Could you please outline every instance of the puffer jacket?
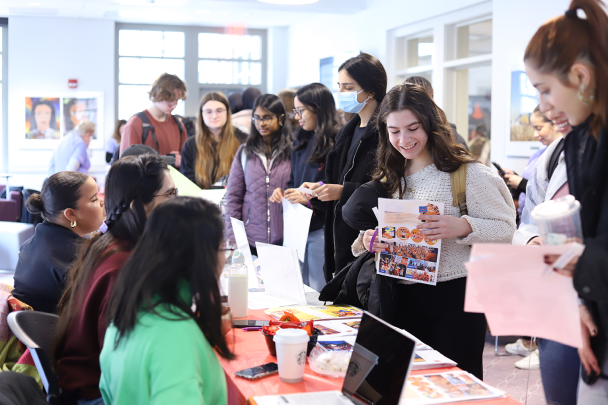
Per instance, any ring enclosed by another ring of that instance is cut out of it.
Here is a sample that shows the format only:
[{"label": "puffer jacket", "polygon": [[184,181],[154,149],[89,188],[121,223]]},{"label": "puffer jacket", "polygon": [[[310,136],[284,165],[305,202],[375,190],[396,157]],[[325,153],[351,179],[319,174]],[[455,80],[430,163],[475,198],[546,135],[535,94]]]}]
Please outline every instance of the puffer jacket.
[{"label": "puffer jacket", "polygon": [[241,145],[237,152],[233,161],[227,186],[225,219],[226,227],[226,239],[234,241],[234,236],[230,219],[232,217],[243,221],[250,246],[255,247],[255,242],[261,242],[282,245],[283,239],[283,224],[282,203],[271,203],[269,199],[275,189],[280,188],[285,189],[290,178],[291,168],[291,163],[289,159],[277,163],[274,156],[266,163],[266,157],[255,152],[247,159],[244,173],[241,161],[242,150],[246,145]]}]

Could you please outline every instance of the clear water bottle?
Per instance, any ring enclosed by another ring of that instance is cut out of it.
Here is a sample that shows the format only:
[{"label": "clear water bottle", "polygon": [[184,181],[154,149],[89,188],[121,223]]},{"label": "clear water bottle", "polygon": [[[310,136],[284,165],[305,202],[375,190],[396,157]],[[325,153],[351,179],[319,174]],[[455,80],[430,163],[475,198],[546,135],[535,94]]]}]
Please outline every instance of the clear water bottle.
[{"label": "clear water bottle", "polygon": [[234,318],[242,318],[248,316],[248,269],[245,263],[245,258],[243,254],[240,250],[235,250],[232,259],[232,264],[230,267],[228,281],[228,301]]}]

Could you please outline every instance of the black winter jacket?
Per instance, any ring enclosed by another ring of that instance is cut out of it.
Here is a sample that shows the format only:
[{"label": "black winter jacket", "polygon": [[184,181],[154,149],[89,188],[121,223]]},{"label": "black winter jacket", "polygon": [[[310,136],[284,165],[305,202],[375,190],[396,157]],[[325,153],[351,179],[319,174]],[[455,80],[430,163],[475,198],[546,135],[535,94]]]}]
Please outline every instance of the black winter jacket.
[{"label": "black winter jacket", "polygon": [[[339,271],[350,262],[354,260],[350,247],[357,237],[359,232],[346,224],[342,218],[342,208],[350,198],[357,188],[363,184],[370,181],[372,174],[375,169],[375,157],[379,141],[379,137],[376,125],[376,120],[378,109],[376,111],[366,126],[364,134],[353,154],[349,154],[349,150],[355,129],[361,122],[359,115],[355,115],[337,134],[334,147],[327,156],[325,184],[336,184],[343,185],[343,190],[340,199],[328,204],[325,220],[325,261],[324,274],[327,281],[331,280],[334,273]],[[313,205],[319,201],[313,200]]]},{"label": "black winter jacket", "polygon": [[[574,274],[574,285],[580,297],[583,298],[598,328],[598,334],[591,338],[591,345],[601,368],[603,368],[608,344],[606,337],[608,325],[608,168],[608,133],[602,128],[598,141],[590,134],[589,118],[586,122],[574,128],[566,138],[564,147],[567,169],[569,191],[581,204],[581,218],[585,248],[583,255],[579,258]],[[598,377],[594,374],[588,377],[583,369],[583,378],[589,383],[593,383]]]}]

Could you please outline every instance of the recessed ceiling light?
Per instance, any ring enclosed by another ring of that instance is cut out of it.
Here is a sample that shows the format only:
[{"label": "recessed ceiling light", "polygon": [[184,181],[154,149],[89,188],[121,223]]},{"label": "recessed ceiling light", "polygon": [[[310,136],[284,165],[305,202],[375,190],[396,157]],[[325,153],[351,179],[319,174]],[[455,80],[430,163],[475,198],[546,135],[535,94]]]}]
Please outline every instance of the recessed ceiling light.
[{"label": "recessed ceiling light", "polygon": [[210,14],[211,12],[211,10],[197,10],[197,14],[206,15],[206,14]]},{"label": "recessed ceiling light", "polygon": [[309,4],[318,2],[320,0],[258,0],[258,1],[266,3],[276,4],[289,5],[294,5]]},{"label": "recessed ceiling light", "polygon": [[32,7],[36,7],[40,6],[41,3],[37,2],[31,2],[26,4],[28,5],[26,6]]}]

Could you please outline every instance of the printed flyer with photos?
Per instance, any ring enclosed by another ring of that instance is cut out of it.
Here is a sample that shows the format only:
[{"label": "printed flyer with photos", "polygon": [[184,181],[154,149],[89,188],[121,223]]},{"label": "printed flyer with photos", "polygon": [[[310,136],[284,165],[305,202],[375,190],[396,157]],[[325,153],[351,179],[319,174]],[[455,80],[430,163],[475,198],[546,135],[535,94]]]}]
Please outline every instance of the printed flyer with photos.
[{"label": "printed flyer with photos", "polygon": [[424,222],[418,219],[419,215],[442,215],[444,211],[444,203],[438,202],[415,200],[399,200],[378,198],[378,210],[380,214],[379,229],[379,236],[381,241],[389,245],[388,249],[380,254],[376,264],[377,273],[387,276],[414,282],[436,285],[440,258],[441,240],[424,237],[416,227]]}]

